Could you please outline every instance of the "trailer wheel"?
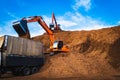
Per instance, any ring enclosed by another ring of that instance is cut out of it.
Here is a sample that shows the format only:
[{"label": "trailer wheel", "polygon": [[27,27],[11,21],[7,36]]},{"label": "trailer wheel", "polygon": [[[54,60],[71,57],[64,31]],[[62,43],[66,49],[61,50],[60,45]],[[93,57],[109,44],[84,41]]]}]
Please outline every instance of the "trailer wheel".
[{"label": "trailer wheel", "polygon": [[31,72],[33,74],[39,71],[39,67],[32,67]]},{"label": "trailer wheel", "polygon": [[24,69],[23,67],[22,73],[25,77],[26,76],[30,75],[31,71],[29,67],[25,67]]}]

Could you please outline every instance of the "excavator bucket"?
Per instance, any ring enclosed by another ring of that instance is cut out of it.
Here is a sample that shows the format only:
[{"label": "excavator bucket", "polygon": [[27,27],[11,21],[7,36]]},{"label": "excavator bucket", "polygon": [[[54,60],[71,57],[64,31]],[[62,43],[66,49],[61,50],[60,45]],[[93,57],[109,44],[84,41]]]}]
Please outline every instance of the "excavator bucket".
[{"label": "excavator bucket", "polygon": [[21,20],[13,23],[13,27],[18,34],[19,35],[25,35],[28,31],[27,21],[25,20]]}]

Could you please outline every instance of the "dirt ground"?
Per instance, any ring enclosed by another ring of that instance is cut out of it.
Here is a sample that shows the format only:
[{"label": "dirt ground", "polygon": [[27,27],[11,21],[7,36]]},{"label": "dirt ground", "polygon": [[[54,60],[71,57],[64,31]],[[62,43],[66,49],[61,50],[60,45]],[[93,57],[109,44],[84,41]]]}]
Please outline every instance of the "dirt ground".
[{"label": "dirt ground", "polygon": [[[55,39],[64,41],[64,44],[70,47],[70,52],[68,53],[63,53],[57,54],[53,56],[45,55],[46,61],[45,60],[45,65],[40,69],[39,73],[33,74],[35,75],[25,76],[14,76],[9,73],[8,74],[4,74],[0,79],[5,80],[34,80],[57,80],[84,80],[102,80],[120,80],[120,26],[116,26],[116,27],[100,29],[101,30],[82,31],[64,31],[57,33],[55,33]],[[39,41],[43,43],[45,48],[45,52],[49,45],[49,36],[46,34],[32,38],[36,41]]]}]

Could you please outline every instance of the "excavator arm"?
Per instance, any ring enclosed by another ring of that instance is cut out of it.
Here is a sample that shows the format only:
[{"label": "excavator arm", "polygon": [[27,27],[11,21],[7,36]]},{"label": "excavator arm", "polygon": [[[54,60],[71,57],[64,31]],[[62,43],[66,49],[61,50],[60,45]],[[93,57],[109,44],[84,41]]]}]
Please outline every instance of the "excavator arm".
[{"label": "excavator arm", "polygon": [[49,28],[41,16],[35,16],[33,17],[28,17],[31,18],[27,20],[27,23],[34,22],[38,22],[47,33],[49,35],[50,39],[50,44],[53,44],[54,42],[54,37],[53,33]]}]

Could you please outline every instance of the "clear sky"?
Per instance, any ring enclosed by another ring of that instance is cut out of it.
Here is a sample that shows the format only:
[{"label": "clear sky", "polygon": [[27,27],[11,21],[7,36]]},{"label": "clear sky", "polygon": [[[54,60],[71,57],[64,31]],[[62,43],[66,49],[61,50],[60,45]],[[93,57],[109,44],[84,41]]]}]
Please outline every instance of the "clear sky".
[{"label": "clear sky", "polygon": [[[0,5],[0,36],[3,35],[13,35],[17,36],[17,34],[14,30],[12,26],[12,22],[19,20],[24,17],[32,16],[39,15],[37,16],[42,16],[47,24],[51,23],[51,16],[52,12],[54,12],[57,20],[57,22],[61,24],[62,29],[67,30],[85,30],[98,29],[106,27],[108,27],[116,25],[120,25],[120,0],[1,0]],[[27,24],[30,26],[28,26],[30,30],[32,36],[35,36],[43,33],[45,31],[36,23]]]}]

